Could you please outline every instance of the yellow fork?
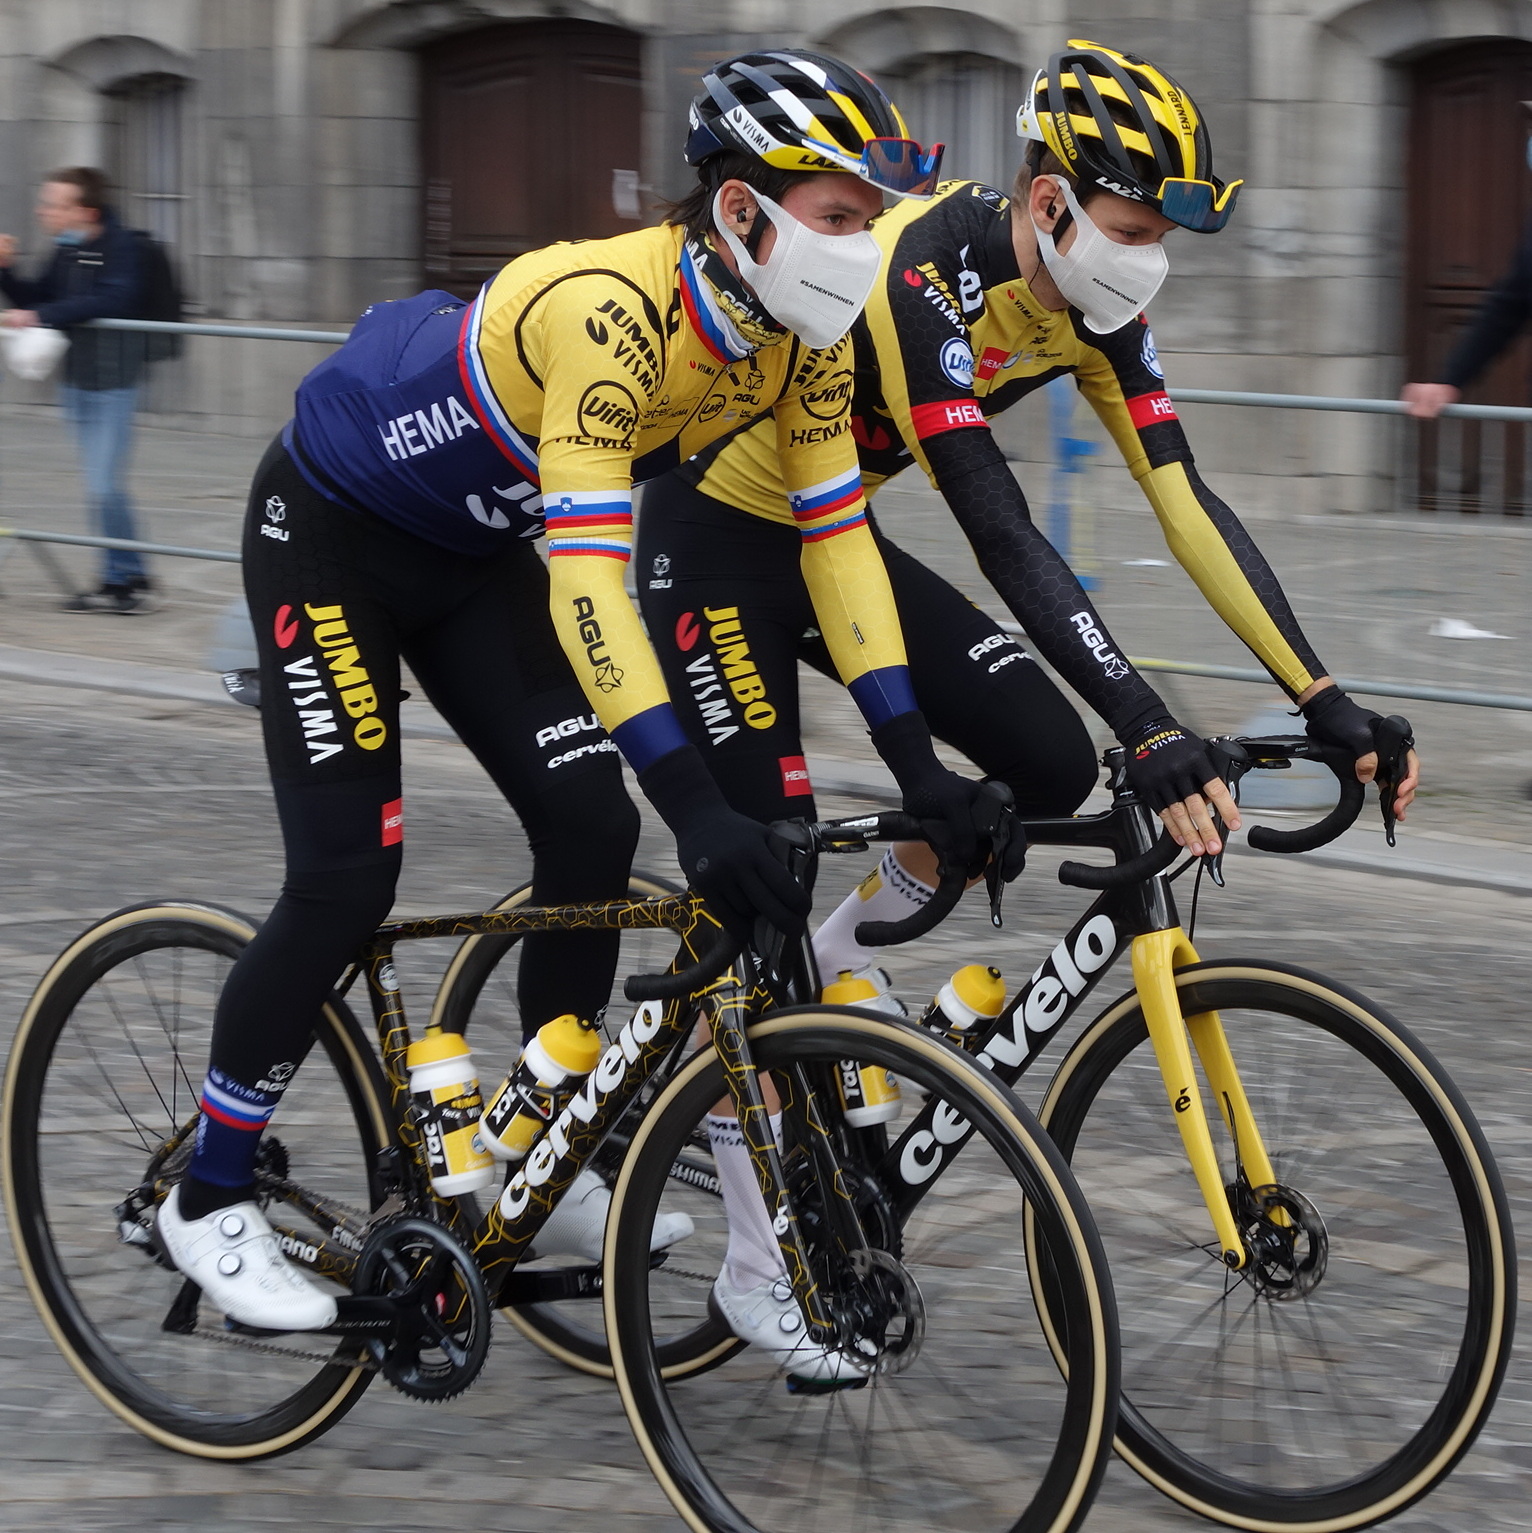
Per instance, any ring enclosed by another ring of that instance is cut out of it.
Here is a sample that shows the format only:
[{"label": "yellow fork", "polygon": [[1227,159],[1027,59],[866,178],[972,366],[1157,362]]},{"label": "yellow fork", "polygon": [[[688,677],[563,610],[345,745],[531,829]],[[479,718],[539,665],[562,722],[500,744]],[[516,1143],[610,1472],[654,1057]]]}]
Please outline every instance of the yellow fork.
[{"label": "yellow fork", "polygon": [[1238,1159],[1252,1187],[1271,1185],[1276,1179],[1217,1012],[1210,1011],[1184,1018],[1175,980],[1176,969],[1200,961],[1184,931],[1177,927],[1136,936],[1132,945],[1133,974],[1149,1033],[1186,1154],[1207,1207],[1226,1267],[1241,1270],[1249,1257],[1229,1205],[1192,1057],[1193,1045],[1235,1146]]}]

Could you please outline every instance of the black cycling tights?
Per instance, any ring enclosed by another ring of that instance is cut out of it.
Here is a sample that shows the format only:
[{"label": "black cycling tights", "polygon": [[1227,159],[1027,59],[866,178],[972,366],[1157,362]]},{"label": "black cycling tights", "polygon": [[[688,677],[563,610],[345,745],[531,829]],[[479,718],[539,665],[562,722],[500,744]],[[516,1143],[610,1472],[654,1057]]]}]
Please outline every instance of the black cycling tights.
[{"label": "black cycling tights", "polygon": [[[645,487],[635,564],[643,613],[683,727],[701,748],[733,808],[761,820],[814,815],[812,791],[802,757],[796,670],[799,659],[835,678],[800,571],[800,540],[795,528],[746,514],[701,493],[673,474]],[[986,776],[1010,785],[1022,816],[1042,817],[1073,814],[1098,779],[1090,736],[1076,710],[1030,656],[985,613],[934,572],[877,534],[902,622],[915,696],[933,734],[967,756]],[[746,710],[734,700],[717,654],[725,646],[736,659],[742,641],[767,693]]]},{"label": "black cycling tights", "polygon": [[[254,478],[244,549],[245,582],[260,652],[263,731],[287,855],[286,881],[276,907],[227,980],[214,1024],[212,1066],[241,1087],[285,1079],[310,1044],[316,1011],[361,942],[390,912],[401,859],[403,830],[399,738],[399,660],[404,657],[429,697],[487,771],[524,824],[533,856],[533,897],[542,904],[623,896],[640,821],[624,789],[616,750],[594,723],[551,625],[545,567],[527,542],[487,560],[450,553],[376,519],[338,507],[309,488],[280,446],[273,444]],[[589,1016],[606,1003],[617,961],[617,932],[530,935],[522,944],[518,1004],[528,1032],[566,1010]]]}]

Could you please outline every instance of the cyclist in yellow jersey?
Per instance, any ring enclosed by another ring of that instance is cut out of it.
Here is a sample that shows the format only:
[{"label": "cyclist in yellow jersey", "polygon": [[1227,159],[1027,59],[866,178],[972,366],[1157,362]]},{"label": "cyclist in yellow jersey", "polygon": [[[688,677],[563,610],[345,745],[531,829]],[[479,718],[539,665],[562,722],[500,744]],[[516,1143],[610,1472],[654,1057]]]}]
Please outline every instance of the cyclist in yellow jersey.
[{"label": "cyclist in yellow jersey", "polygon": [[[1374,772],[1373,715],[1336,688],[1306,640],[1272,570],[1235,516],[1199,478],[1141,313],[1167,270],[1162,237],[1178,226],[1209,233],[1225,223],[1239,189],[1213,180],[1207,130],[1188,95],[1143,59],[1077,40],[1040,71],[1017,121],[1030,149],[1012,198],[976,182],[945,182],[931,201],[892,207],[872,230],[884,257],[878,285],[854,333],[852,426],[868,491],[915,463],[942,493],[993,585],[1051,665],[1106,719],[1129,752],[1129,775],[1190,850],[1218,849],[1209,803],[1237,828],[1238,817],[1200,742],[1131,667],[1068,567],[1032,524],[1023,494],[990,433],[988,419],[1056,377],[1074,375],[1157,514],[1172,550],[1214,607],[1308,716],[1310,732],[1354,750],[1362,778]],[[780,535],[763,520],[784,515],[779,457],[769,433],[746,427],[647,491],[639,552],[640,596],[674,692],[698,654],[671,642],[697,607],[733,603],[753,656],[784,714],[798,658],[828,669]],[[905,626],[917,699],[934,732],[1012,788],[1021,809],[1035,815],[1072,813],[1096,779],[1089,737],[1071,706],[1015,643],[964,597],[879,534]],[[860,919],[899,919],[930,896],[933,868],[922,847],[899,847],[816,936],[822,970],[863,969],[874,957],[850,936]],[[783,812],[766,770],[776,758],[797,757],[796,714],[772,739],[682,710],[736,808],[763,815]],[[1413,753],[1397,801],[1407,807],[1418,776]],[[785,791],[809,813],[807,775]]]},{"label": "cyclist in yellow jersey", "polygon": [[[929,196],[940,159],[909,140],[896,109],[873,83],[832,58],[788,51],[741,56],[711,73],[688,148],[699,184],[678,222],[609,240],[558,245],[514,260],[468,305],[440,291],[368,309],[345,345],[300,384],[294,418],[257,470],[247,522],[243,572],[260,650],[263,726],[288,858],[282,897],[222,991],[192,1162],[160,1211],[159,1232],[172,1259],[238,1322],[283,1330],[324,1326],[335,1303],[284,1261],[258,1203],[259,1137],[312,1040],[312,1017],[360,942],[388,914],[399,869],[404,821],[398,742],[401,657],[524,822],[534,853],[533,898],[550,903],[621,895],[638,827],[617,768],[619,749],[676,835],[682,868],[731,931],[745,936],[758,916],[790,929],[803,923],[807,898],[774,857],[764,826],[730,808],[676,722],[656,660],[623,588],[634,482],[659,474],[745,421],[770,421],[820,625],[913,811],[938,825],[952,856],[968,866],[985,856],[970,811],[978,786],[940,767],[912,698],[894,604],[868,526],[841,376],[848,329],[874,282],[879,257],[866,228],[888,193]],[[527,938],[517,985],[528,1032],[565,1010],[593,1017],[609,993],[617,951],[615,932]],[[576,1187],[540,1234],[537,1248],[599,1256],[604,1187]],[[742,670],[728,680],[741,707],[770,706]],[[547,524],[548,567],[531,545]]]}]

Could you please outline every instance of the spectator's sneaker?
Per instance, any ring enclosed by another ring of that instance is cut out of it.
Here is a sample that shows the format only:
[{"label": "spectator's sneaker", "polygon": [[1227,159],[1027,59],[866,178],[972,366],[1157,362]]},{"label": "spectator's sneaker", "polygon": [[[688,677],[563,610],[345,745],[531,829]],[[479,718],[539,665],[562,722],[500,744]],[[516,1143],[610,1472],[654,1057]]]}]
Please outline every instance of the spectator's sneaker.
[{"label": "spectator's sneaker", "polygon": [[244,1202],[218,1209],[200,1219],[188,1220],[180,1216],[178,1186],[172,1190],[158,1211],[157,1230],[166,1251],[179,1270],[201,1288],[208,1301],[230,1319],[247,1326],[272,1331],[304,1331],[321,1329],[333,1323],[337,1313],[336,1299],[318,1289],[283,1256],[272,1228],[255,1202]]},{"label": "spectator's sneaker", "polygon": [[61,610],[70,613],[100,613],[122,615],[138,615],[153,611],[158,605],[151,582],[145,577],[137,577],[126,583],[103,583],[96,591],[79,593],[61,603]]},{"label": "spectator's sneaker", "polygon": [[824,1348],[807,1339],[805,1322],[786,1276],[749,1288],[737,1288],[730,1282],[727,1266],[716,1279],[712,1292],[713,1301],[734,1334],[759,1349],[794,1378],[812,1381],[858,1380],[866,1377],[866,1369],[859,1368],[843,1353]]},{"label": "spectator's sneaker", "polygon": [[[535,1237],[531,1253],[535,1257],[566,1255],[578,1256],[593,1264],[601,1261],[604,1247],[604,1230],[611,1199],[611,1192],[597,1173],[588,1169],[582,1171],[564,1194]],[[695,1229],[692,1220],[684,1213],[672,1212],[658,1215],[651,1232],[651,1252],[665,1249],[689,1237]]]}]

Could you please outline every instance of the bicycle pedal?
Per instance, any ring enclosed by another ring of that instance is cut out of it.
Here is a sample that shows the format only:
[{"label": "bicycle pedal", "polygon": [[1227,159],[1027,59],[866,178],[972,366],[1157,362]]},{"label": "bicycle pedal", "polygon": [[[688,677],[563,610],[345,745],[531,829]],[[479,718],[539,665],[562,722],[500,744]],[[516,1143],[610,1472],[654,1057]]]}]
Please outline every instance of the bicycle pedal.
[{"label": "bicycle pedal", "polygon": [[785,1379],[788,1394],[814,1396],[865,1388],[870,1379],[865,1375],[842,1379],[808,1379],[789,1374]]}]

